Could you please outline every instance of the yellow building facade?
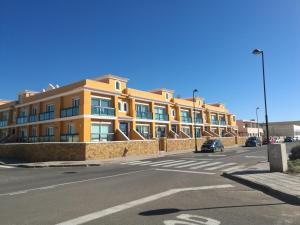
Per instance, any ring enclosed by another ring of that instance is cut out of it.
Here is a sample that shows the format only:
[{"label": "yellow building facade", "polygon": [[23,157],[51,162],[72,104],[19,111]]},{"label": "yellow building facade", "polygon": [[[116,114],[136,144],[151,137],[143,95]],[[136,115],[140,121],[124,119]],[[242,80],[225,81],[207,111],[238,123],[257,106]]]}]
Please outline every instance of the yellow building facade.
[{"label": "yellow building facade", "polygon": [[18,101],[0,101],[0,139],[1,143],[10,142],[85,142],[118,141],[153,139],[162,137],[173,138],[191,138],[195,136],[230,137],[237,136],[237,130],[235,116],[228,111],[223,104],[205,104],[202,98],[189,99],[175,98],[173,90],[163,89],[158,89],[150,91],[142,91],[126,87],[129,79],[109,74],[93,79],[87,79],[61,87],[52,86],[42,92],[25,91],[18,94]]}]

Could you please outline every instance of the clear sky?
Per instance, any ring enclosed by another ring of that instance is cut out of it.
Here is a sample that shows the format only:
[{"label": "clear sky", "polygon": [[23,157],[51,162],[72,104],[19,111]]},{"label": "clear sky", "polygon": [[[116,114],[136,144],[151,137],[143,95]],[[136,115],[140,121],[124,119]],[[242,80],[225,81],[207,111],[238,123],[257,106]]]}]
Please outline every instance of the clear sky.
[{"label": "clear sky", "polygon": [[130,78],[129,87],[145,90],[163,87],[176,90],[175,95],[190,97],[194,88],[199,89],[199,94],[207,103],[222,102],[239,118],[246,119],[255,118],[255,107],[260,106],[260,121],[264,117],[263,104],[262,74],[260,57],[251,54],[252,48],[261,48],[265,52],[269,117],[270,121],[293,120],[300,120],[300,0],[217,0],[67,0],[25,0],[0,0],[0,99],[16,99],[16,93],[25,89],[40,91],[50,83],[62,85],[88,78],[110,73]]}]

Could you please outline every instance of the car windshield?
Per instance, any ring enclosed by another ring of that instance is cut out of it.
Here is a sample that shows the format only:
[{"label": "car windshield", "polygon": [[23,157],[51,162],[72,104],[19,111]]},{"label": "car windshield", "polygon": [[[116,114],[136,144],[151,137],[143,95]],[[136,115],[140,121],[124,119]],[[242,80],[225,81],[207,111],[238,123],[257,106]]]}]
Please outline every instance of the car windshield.
[{"label": "car windshield", "polygon": [[207,145],[211,145],[216,141],[214,140],[208,140],[203,144]]},{"label": "car windshield", "polygon": [[255,140],[258,138],[254,137],[251,137],[247,140],[252,140],[250,141]]}]

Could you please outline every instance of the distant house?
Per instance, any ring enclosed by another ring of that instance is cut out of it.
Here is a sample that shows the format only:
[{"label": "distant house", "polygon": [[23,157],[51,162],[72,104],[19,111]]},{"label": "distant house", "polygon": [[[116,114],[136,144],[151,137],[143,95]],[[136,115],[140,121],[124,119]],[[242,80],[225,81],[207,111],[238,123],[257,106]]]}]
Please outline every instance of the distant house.
[{"label": "distant house", "polygon": [[256,123],[258,122],[254,120],[237,120],[237,123],[239,136],[247,137],[256,136],[260,136],[260,137],[264,135],[264,131],[262,127]]},{"label": "distant house", "polygon": [[[285,121],[281,122],[270,122],[269,125],[269,135],[272,136],[286,136],[295,137],[299,139],[300,139],[300,121]],[[266,131],[266,127],[265,124],[262,124],[264,131]]]}]

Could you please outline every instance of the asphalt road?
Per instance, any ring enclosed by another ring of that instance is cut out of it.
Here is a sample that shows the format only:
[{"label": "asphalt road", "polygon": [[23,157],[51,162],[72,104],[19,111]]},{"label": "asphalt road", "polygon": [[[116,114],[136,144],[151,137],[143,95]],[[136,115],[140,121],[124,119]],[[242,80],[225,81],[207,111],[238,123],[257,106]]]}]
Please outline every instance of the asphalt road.
[{"label": "asphalt road", "polygon": [[221,224],[236,225],[247,224],[251,225],[256,224],[262,225],[299,224],[300,218],[300,207],[287,204],[263,193],[227,179],[221,176],[223,171],[242,167],[266,160],[266,151],[264,147],[259,149],[253,148],[241,148],[231,149],[218,153],[187,153],[124,163],[118,162],[97,167],[51,168],[22,169],[18,168],[0,168],[0,224],[35,224],[39,225],[58,224],[149,225],[196,225],[200,224],[213,225]]}]

